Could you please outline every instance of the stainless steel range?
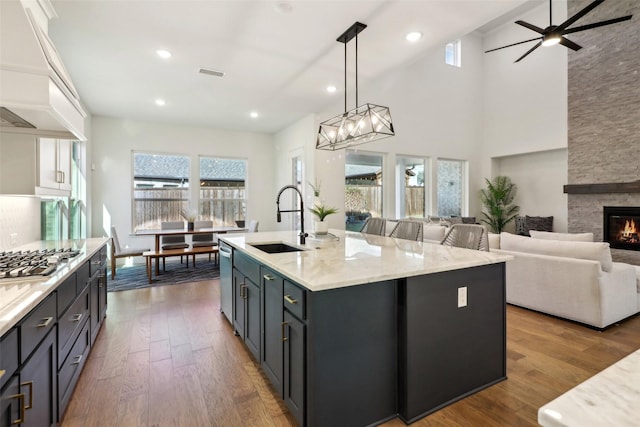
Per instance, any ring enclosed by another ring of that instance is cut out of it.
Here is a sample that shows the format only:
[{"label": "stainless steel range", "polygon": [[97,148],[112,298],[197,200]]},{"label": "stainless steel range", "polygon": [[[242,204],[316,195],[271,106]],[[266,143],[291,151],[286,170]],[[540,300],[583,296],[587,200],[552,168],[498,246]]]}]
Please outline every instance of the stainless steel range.
[{"label": "stainless steel range", "polygon": [[68,248],[64,249],[49,249],[26,251],[14,251],[0,252],[0,279],[21,278],[44,276],[52,274],[61,264],[78,255],[79,251]]}]

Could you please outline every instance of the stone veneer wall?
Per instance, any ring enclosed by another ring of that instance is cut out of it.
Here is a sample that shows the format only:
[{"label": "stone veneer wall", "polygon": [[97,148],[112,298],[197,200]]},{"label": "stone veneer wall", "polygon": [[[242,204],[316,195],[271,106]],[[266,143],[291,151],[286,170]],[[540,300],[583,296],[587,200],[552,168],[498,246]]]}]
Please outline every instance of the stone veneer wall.
[{"label": "stone veneer wall", "polygon": [[[582,46],[580,51],[569,53],[568,74],[568,184],[576,184],[632,182],[640,179],[640,53],[640,0],[614,0],[605,2],[578,21],[573,27],[632,14],[633,18],[628,21],[572,34],[567,37]],[[640,193],[619,193],[615,194],[568,194],[568,232],[580,232],[593,231],[595,240],[603,241],[603,206],[640,206]],[[640,265],[640,251],[611,250],[614,261],[627,262]],[[593,0],[569,0],[568,5],[568,16],[572,16]]]}]

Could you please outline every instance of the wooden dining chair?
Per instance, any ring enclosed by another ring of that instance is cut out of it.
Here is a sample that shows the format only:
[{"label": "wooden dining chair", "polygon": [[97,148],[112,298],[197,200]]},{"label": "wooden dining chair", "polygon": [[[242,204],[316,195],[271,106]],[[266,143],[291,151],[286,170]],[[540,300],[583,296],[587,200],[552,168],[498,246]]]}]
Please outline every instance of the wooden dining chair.
[{"label": "wooden dining chair", "polygon": [[116,276],[116,258],[123,258],[135,256],[142,256],[143,252],[150,251],[150,248],[122,248],[119,241],[116,230],[115,226],[111,226],[111,275],[112,281]]},{"label": "wooden dining chair", "polygon": [[[184,233],[175,235],[161,236],[161,243],[160,247],[162,250],[169,249],[184,249],[190,246],[186,242]],[[169,221],[167,222],[161,222],[161,230],[184,230],[184,221]],[[165,270],[165,257],[163,257],[163,270]],[[183,261],[183,256],[180,256],[181,264]]]},{"label": "wooden dining chair", "polygon": [[[194,248],[199,247],[218,246],[218,241],[217,234],[211,233],[205,233],[201,234],[192,234],[192,239],[191,246]],[[207,220],[203,220],[201,221],[195,221],[194,226],[195,230],[206,228],[213,228],[213,221]],[[217,264],[217,252],[214,257]],[[209,261],[211,261],[211,253],[209,253]],[[195,264],[195,254],[194,256],[194,266]]]}]

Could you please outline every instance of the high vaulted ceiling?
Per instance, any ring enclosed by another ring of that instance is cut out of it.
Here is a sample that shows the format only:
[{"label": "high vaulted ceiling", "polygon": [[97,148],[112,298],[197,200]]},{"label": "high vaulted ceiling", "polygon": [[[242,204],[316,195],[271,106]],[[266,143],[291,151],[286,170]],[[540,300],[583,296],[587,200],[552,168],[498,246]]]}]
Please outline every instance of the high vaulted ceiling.
[{"label": "high vaulted ceiling", "polygon": [[[225,129],[273,133],[309,114],[321,111],[331,105],[342,105],[344,81],[344,46],[335,39],[354,22],[359,21],[368,25],[358,38],[358,76],[361,90],[371,80],[398,67],[407,66],[433,49],[443,49],[445,44],[481,27],[512,10],[540,3],[523,0],[300,0],[279,1],[258,0],[51,0],[59,18],[50,21],[49,32],[85,104],[93,115],[97,115]],[[349,94],[353,95],[354,63],[351,41],[348,63]],[[425,36],[415,44],[408,43],[404,36],[411,31],[420,31]],[[223,79],[199,73],[201,67],[225,72]],[[167,49],[174,55],[165,61],[155,54],[157,49]],[[339,89],[331,95],[325,89],[331,83]],[[166,105],[160,108],[154,103],[157,98],[165,99]],[[257,120],[249,117],[251,110],[259,113]]]}]

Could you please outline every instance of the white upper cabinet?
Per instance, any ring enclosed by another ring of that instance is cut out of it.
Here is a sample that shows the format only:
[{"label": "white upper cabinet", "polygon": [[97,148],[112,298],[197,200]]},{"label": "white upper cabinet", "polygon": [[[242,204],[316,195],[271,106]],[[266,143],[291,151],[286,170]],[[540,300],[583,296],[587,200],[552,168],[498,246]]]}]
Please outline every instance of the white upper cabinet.
[{"label": "white upper cabinet", "polygon": [[38,145],[38,153],[37,186],[36,193],[41,193],[52,194],[51,190],[60,191],[66,193],[63,195],[70,195],[71,189],[71,153],[72,141],[66,140],[43,138],[39,138]]}]

